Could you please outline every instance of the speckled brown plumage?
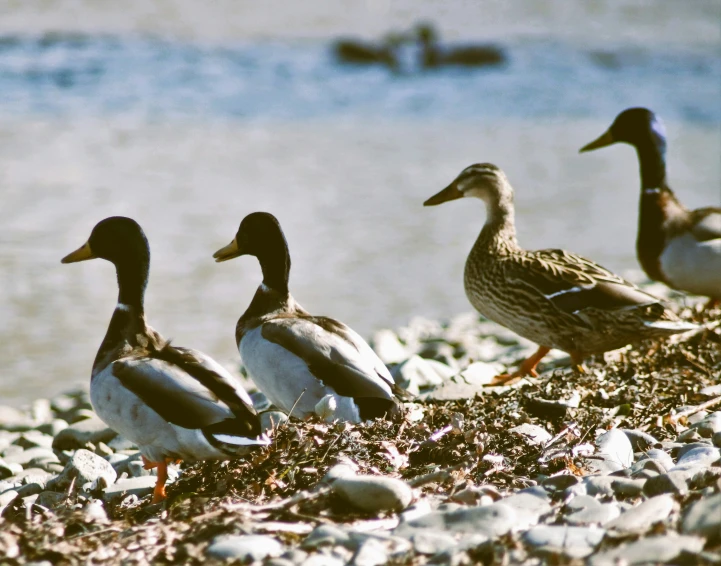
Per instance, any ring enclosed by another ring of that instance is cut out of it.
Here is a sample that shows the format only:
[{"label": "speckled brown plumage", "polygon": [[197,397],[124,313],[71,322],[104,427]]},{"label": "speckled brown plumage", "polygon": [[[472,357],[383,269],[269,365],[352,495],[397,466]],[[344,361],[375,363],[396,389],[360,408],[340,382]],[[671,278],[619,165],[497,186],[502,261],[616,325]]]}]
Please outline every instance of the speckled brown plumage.
[{"label": "speckled brown plumage", "polygon": [[485,201],[487,208],[487,220],[466,262],[464,277],[465,290],[471,304],[483,315],[542,346],[532,362],[522,365],[521,374],[535,374],[535,365],[550,347],[569,352],[577,363],[588,355],[600,353],[648,338],[658,338],[692,329],[693,325],[684,324],[656,298],[588,259],[560,249],[530,251],[522,249],[517,242],[514,217],[513,190],[503,172],[492,164],[476,164],[465,169],[451,185],[427,201],[425,205],[433,205],[463,197],[477,197]]}]

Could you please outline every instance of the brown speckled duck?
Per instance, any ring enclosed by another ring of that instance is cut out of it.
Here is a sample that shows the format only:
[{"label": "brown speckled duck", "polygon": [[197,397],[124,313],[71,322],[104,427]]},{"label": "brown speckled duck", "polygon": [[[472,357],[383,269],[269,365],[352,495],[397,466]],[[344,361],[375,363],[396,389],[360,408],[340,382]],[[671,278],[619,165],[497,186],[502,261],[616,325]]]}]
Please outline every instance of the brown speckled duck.
[{"label": "brown speckled duck", "polygon": [[243,454],[255,446],[269,444],[249,397],[237,380],[213,359],[199,351],[173,346],[145,323],[144,295],[148,280],[150,252],[147,240],[141,227],[131,218],[112,217],[99,222],[84,245],[61,260],[64,264],[99,258],[112,262],[116,267],[119,290],[118,301],[105,336],[96,356],[91,373],[90,398],[95,412],[108,426],[137,444],[147,468],[158,467],[158,474],[152,502],[164,500],[168,460],[228,459]]},{"label": "brown speckled duck", "polygon": [[594,141],[581,148],[580,152],[587,152],[619,142],[625,142],[635,147],[638,155],[641,180],[641,193],[639,223],[636,247],[638,260],[650,279],[662,282],[675,289],[709,297],[708,307],[718,304],[721,299],[721,207],[711,207],[689,210],[681,204],[667,183],[665,158],[666,144],[665,128],[659,117],[646,108],[631,108],[620,113],[607,131]]},{"label": "brown speckled duck", "polygon": [[552,347],[569,353],[574,364],[580,368],[585,357],[615,349],[648,338],[660,338],[694,329],[695,325],[681,321],[656,298],[590,260],[560,249],[529,251],[522,249],[517,242],[514,215],[513,190],[504,173],[493,164],[482,163],[469,166],[447,187],[426,201],[425,207],[465,197],[481,198],[486,204],[487,218],[482,230],[466,261],[464,279],[466,293],[471,303],[481,314],[539,345],[537,352],[523,362],[515,373],[498,376],[497,383],[503,382],[511,378],[537,374],[535,367]]}]

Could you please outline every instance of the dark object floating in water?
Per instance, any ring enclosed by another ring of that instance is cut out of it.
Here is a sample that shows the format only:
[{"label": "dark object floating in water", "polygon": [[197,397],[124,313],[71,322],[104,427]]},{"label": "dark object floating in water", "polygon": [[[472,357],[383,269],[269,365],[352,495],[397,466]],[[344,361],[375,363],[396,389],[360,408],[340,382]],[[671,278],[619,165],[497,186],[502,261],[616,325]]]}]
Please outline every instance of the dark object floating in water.
[{"label": "dark object floating in water", "polygon": [[380,64],[385,65],[393,70],[398,70],[399,64],[397,50],[399,46],[403,43],[404,38],[399,34],[391,33],[382,42],[376,43],[367,41],[352,39],[339,39],[335,41],[332,48],[335,57],[338,62],[343,64],[360,65],[371,65]]},{"label": "dark object floating in water", "polygon": [[503,64],[508,60],[504,50],[500,47],[492,44],[472,44],[455,46],[440,46],[438,42],[438,34],[431,24],[425,23],[418,25],[416,29],[417,38],[421,45],[422,50],[421,57],[422,68],[435,68],[443,66],[465,66],[469,67],[482,66],[491,66]]}]

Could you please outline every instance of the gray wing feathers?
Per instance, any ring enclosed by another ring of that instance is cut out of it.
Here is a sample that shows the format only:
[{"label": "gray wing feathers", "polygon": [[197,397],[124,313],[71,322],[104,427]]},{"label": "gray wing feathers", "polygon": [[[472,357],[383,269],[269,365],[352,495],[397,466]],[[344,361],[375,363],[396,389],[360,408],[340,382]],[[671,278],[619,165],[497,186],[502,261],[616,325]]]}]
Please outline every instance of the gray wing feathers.
[{"label": "gray wing feathers", "polygon": [[391,400],[393,396],[390,389],[390,377],[386,368],[382,374],[378,370],[376,360],[380,362],[374,352],[351,330],[343,325],[342,333],[327,330],[309,319],[297,318],[279,319],[263,323],[261,331],[264,338],[283,347],[302,359],[314,376],[343,396],[358,397],[378,397]]},{"label": "gray wing feathers", "polygon": [[195,379],[176,367],[162,360],[150,358],[140,358],[128,360],[117,360],[112,367],[113,375],[128,389],[134,393],[167,421],[182,427],[196,429],[218,423],[226,419],[231,419],[235,416],[228,406]]}]

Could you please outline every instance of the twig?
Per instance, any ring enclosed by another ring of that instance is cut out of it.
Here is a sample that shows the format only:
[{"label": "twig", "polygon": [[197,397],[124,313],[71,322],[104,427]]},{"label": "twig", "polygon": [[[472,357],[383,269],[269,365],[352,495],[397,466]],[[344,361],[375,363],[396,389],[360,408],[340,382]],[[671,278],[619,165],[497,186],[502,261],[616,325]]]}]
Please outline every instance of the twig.
[{"label": "twig", "polygon": [[289,417],[293,415],[292,414],[296,406],[302,397],[302,395],[308,390],[305,387],[296,400],[288,413]]},{"label": "twig", "polygon": [[673,424],[677,424],[679,419],[688,417],[715,405],[721,403],[721,396],[715,398],[675,414],[670,413],[664,417],[664,421]]},{"label": "twig", "polygon": [[238,503],[229,505],[224,508],[227,510],[245,510],[253,512],[260,512],[278,510],[284,509],[302,503],[315,500],[330,493],[331,487],[322,487],[313,492],[302,491],[287,499],[262,505],[253,505],[245,503]]}]

